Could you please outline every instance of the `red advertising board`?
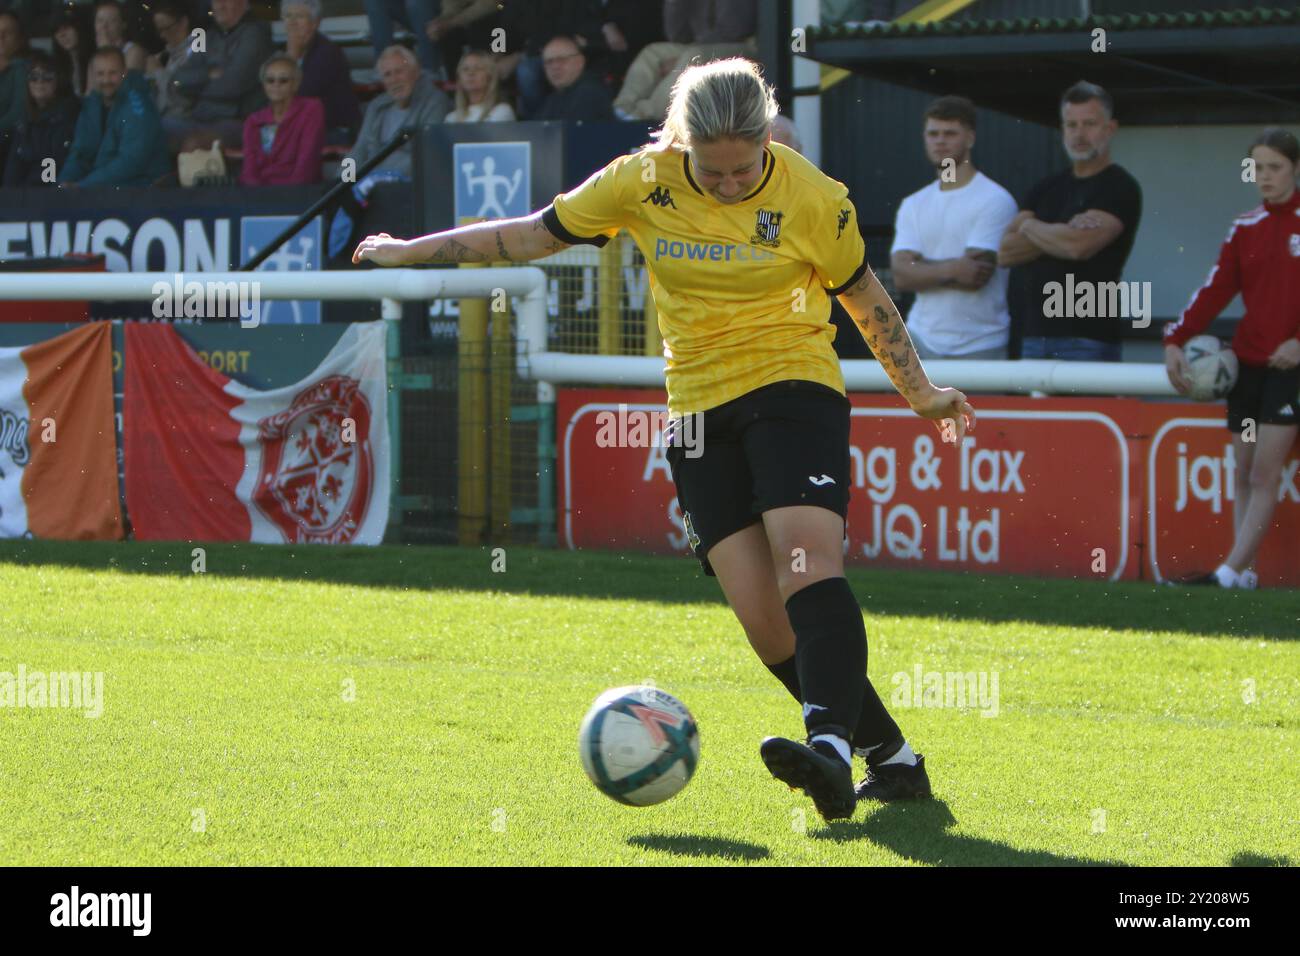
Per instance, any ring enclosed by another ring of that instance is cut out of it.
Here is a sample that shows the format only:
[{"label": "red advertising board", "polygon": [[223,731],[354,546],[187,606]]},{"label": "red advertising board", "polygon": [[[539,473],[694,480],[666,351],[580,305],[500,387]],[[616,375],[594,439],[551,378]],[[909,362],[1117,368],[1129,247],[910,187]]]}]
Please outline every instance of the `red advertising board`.
[{"label": "red advertising board", "polygon": [[[1157,581],[1215,568],[1232,546],[1233,516],[1239,462],[1221,410],[1214,406],[1180,403],[1147,406],[1148,422],[1145,456],[1146,571],[1144,576]],[[1284,463],[1272,528],[1261,543],[1257,567],[1261,587],[1300,586],[1300,444]]]},{"label": "red advertising board", "polygon": [[[1123,409],[1134,419],[1138,402],[1111,400],[1104,409],[1089,400],[982,397],[977,403],[979,426],[960,449],[942,442],[939,431],[888,396],[854,395],[850,443],[852,483],[846,556],[851,563],[1119,579],[1139,576],[1137,470],[1126,433],[1115,415]],[[611,444],[601,427],[628,413],[663,413],[665,397],[661,391],[564,390],[558,405],[560,531],[567,546],[640,549],[669,553],[689,550],[663,446],[655,447],[627,429],[628,441]]]},{"label": "red advertising board", "polygon": [[[1220,406],[1118,399],[975,396],[978,427],[959,449],[942,442],[940,433],[888,395],[854,395],[850,444],[852,475],[846,556],[848,563],[1084,578],[1159,580],[1216,567],[1232,543],[1232,444]],[[661,390],[570,389],[559,392],[557,411],[557,489],[560,538],[567,546],[690,553],[664,448],[656,439],[667,411]],[[1258,568],[1263,586],[1300,586],[1300,448],[1286,464],[1275,523],[1261,551]]]}]

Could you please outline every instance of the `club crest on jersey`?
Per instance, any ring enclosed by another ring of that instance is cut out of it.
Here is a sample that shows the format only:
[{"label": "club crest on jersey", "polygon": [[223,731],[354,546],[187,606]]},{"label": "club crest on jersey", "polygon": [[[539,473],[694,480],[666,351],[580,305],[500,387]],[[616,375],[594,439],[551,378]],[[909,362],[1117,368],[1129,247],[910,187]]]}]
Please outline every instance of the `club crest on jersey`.
[{"label": "club crest on jersey", "polygon": [[642,200],[642,204],[649,203],[659,207],[665,207],[670,206],[675,209],[677,208],[668,188],[656,185],[653,191]]},{"label": "club crest on jersey", "polygon": [[[347,376],[330,376],[298,394],[287,409],[258,421],[258,440],[262,446],[261,465],[252,497],[259,511],[293,543],[313,542],[337,544],[349,543],[359,530],[370,502],[375,469],[370,441],[370,406],[358,380]],[[342,426],[349,417],[355,423],[356,441],[347,441]]]},{"label": "club crest on jersey", "polygon": [[763,209],[759,209],[756,214],[755,235],[751,237],[751,243],[765,246],[776,247],[780,246],[780,237],[781,221],[784,215],[782,212]]},{"label": "club crest on jersey", "polygon": [[1300,257],[1300,234],[1291,234],[1289,238],[1289,252],[1292,257]]}]

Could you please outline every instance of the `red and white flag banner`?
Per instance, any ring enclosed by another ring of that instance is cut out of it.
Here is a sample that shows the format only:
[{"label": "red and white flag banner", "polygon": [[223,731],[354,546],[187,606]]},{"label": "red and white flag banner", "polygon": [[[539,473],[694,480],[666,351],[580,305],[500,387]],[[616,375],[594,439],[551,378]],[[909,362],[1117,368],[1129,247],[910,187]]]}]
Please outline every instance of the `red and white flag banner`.
[{"label": "red and white flag banner", "polygon": [[124,441],[127,511],[138,540],[249,541],[272,543],[380,544],[387,526],[390,502],[385,330],[382,322],[351,324],[317,369],[293,385],[263,390],[244,385],[209,367],[169,324],[131,323],[125,324]]}]

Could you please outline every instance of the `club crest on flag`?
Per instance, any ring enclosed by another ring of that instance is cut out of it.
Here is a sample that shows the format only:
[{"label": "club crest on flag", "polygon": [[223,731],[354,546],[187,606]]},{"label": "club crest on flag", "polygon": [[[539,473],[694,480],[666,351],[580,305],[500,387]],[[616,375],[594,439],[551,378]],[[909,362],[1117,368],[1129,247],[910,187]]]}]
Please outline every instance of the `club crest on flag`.
[{"label": "club crest on flag", "polygon": [[779,237],[783,212],[759,209],[756,214],[755,235],[751,237],[751,243],[765,246],[776,247],[780,245]]},{"label": "club crest on flag", "polygon": [[[298,394],[288,408],[258,422],[258,434],[263,450],[254,501],[260,511],[281,530],[288,542],[350,543],[362,523],[371,500],[374,472],[370,435],[371,411],[358,379],[335,374]],[[345,441],[345,419],[352,419],[355,440]]]}]

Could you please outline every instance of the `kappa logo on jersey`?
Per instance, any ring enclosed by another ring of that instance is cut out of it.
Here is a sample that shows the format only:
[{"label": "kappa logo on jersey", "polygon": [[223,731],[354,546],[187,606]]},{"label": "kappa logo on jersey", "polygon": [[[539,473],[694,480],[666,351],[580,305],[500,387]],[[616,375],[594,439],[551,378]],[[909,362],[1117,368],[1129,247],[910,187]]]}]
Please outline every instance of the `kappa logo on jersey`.
[{"label": "kappa logo on jersey", "polygon": [[1289,238],[1289,251],[1291,256],[1296,257],[1300,257],[1300,234],[1291,234]]},{"label": "kappa logo on jersey", "polygon": [[[287,409],[258,422],[258,439],[263,445],[261,468],[252,497],[258,508],[291,542],[350,543],[363,521],[372,496],[374,466],[369,438],[371,416],[369,404],[356,378],[332,375],[298,394]],[[357,433],[354,441],[344,441],[343,422],[350,417]]]},{"label": "kappa logo on jersey", "polygon": [[755,236],[751,237],[751,242],[761,245],[773,247],[777,247],[781,244],[779,237],[783,212],[760,209],[756,214]]},{"label": "kappa logo on jersey", "polygon": [[663,208],[669,206],[675,209],[677,208],[675,202],[672,198],[669,189],[661,186],[656,186],[654,190],[650,193],[642,200],[642,204],[649,202],[656,206]]},{"label": "kappa logo on jersey", "polygon": [[678,715],[662,710],[642,705],[630,704],[627,709],[640,721],[647,731],[654,746],[661,746],[665,744],[668,738],[664,728],[675,730],[679,728],[683,722],[683,718]]},{"label": "kappa logo on jersey", "polygon": [[839,214],[837,220],[837,240],[841,238],[844,230],[849,220],[850,214],[849,209],[842,209]]},{"label": "kappa logo on jersey", "polygon": [[820,477],[812,476],[808,476],[808,480],[816,486],[820,487],[829,484],[834,484],[834,479],[830,476],[823,473]]}]

